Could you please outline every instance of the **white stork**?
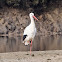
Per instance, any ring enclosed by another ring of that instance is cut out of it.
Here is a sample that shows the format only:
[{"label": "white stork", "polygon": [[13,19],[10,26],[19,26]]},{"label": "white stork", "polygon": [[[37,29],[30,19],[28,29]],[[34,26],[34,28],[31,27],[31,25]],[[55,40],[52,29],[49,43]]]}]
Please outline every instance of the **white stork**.
[{"label": "white stork", "polygon": [[23,36],[23,43],[26,45],[30,44],[30,54],[31,54],[32,42],[35,36],[36,32],[36,28],[34,20],[34,17],[37,21],[38,20],[34,15],[34,13],[30,13],[29,16],[31,20],[31,23],[25,28]]}]

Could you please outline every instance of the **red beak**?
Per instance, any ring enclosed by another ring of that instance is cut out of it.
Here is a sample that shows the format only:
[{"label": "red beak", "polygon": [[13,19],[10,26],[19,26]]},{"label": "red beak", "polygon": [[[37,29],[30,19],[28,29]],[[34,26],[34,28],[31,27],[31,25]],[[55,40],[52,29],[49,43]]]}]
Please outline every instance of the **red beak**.
[{"label": "red beak", "polygon": [[34,15],[33,17],[37,20],[38,20]]}]

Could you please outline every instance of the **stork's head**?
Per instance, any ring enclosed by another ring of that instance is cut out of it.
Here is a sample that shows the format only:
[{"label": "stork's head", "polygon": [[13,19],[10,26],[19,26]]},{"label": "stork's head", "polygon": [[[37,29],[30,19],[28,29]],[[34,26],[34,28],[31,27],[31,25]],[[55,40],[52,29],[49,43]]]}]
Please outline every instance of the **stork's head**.
[{"label": "stork's head", "polygon": [[34,13],[30,13],[29,15],[31,19],[32,17],[35,18],[37,20],[38,20],[34,15]]},{"label": "stork's head", "polygon": [[34,13],[30,13],[29,16],[34,16]]}]

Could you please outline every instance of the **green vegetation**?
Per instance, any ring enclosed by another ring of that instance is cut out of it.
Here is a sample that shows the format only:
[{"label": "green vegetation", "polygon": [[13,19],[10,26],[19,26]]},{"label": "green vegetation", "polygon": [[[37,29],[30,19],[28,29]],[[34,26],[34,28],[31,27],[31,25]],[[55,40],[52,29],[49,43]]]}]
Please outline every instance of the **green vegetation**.
[{"label": "green vegetation", "polygon": [[[45,10],[46,12],[45,8],[46,9],[52,6],[53,5],[54,7],[56,4],[57,3],[62,2],[61,0],[0,0],[0,8],[3,8],[4,6],[16,8],[21,8],[25,10],[28,9],[34,9],[32,11],[38,12],[41,11],[41,12]],[[53,4],[54,2],[54,5]],[[59,6],[59,5],[58,4],[58,6]]]},{"label": "green vegetation", "polygon": [[39,6],[37,5],[42,6],[46,6],[47,8],[48,4],[50,4],[52,2],[57,2],[58,1],[58,2],[62,0],[1,0],[0,1],[0,7],[3,7],[5,5],[15,7],[28,7]]}]

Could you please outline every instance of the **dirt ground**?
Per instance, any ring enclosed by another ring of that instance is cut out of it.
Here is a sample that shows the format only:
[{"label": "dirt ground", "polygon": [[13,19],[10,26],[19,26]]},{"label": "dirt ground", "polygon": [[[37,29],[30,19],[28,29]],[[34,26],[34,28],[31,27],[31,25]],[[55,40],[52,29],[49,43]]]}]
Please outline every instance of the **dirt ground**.
[{"label": "dirt ground", "polygon": [[50,51],[32,51],[32,54],[30,56],[29,51],[27,52],[28,51],[25,52],[21,52],[23,51],[19,52],[14,52],[4,53],[0,53],[0,62],[62,62],[62,50],[54,50]]}]

